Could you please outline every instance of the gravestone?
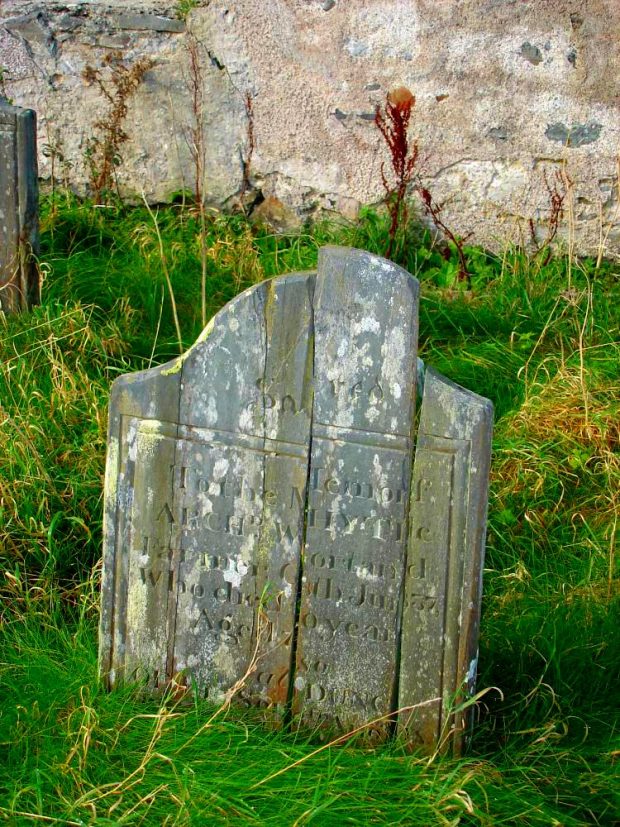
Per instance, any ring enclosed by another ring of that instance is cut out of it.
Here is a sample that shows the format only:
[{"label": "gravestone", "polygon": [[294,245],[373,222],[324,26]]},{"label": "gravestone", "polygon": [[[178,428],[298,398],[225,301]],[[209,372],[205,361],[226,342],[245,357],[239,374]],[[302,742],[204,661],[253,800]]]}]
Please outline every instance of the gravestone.
[{"label": "gravestone", "polygon": [[27,309],[39,300],[39,282],[35,257],[38,253],[38,193],[36,139],[36,116],[34,111],[13,106],[0,99],[0,307],[6,314]]},{"label": "gravestone", "polygon": [[364,726],[369,738],[382,739],[396,728],[409,743],[433,749],[450,735],[458,748],[465,722],[454,706],[474,689],[492,418],[491,403],[427,369],[418,426],[416,420],[418,281],[391,262],[357,250],[329,247],[320,250],[317,273],[298,273],[272,279],[241,294],[216,315],[187,354],[161,367],[121,377],[112,385],[105,498],[104,557],[100,643],[101,670],[110,686],[120,681],[142,681],[153,692],[176,682],[188,682],[203,696],[219,701],[232,690],[243,703],[264,707],[267,719],[278,723],[292,714],[297,723],[345,732]]}]

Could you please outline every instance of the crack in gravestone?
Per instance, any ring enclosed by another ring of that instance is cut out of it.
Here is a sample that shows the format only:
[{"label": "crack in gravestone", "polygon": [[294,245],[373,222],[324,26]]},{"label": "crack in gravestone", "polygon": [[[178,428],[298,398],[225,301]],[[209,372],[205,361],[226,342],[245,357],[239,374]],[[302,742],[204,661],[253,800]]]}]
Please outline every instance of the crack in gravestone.
[{"label": "crack in gravestone", "polygon": [[[391,712],[397,677],[398,606],[404,567],[402,548],[406,537],[408,486],[412,457],[412,432],[417,342],[417,282],[399,268],[376,257],[356,255],[345,249],[323,250],[319,263],[320,279],[315,303],[316,373],[322,380],[315,383],[308,517],[293,710],[304,723],[347,731]],[[390,725],[387,719],[369,730],[373,737],[384,738]]]}]

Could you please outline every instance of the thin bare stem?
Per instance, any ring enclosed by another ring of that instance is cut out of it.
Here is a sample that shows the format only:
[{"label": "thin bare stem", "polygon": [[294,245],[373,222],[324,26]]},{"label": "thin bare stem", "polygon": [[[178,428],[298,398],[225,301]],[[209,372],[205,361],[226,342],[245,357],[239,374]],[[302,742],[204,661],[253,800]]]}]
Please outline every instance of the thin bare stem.
[{"label": "thin bare stem", "polygon": [[614,519],[611,532],[609,551],[609,556],[607,594],[608,600],[612,597],[614,582],[614,578],[616,538],[618,519],[618,505],[614,500]]},{"label": "thin bare stem", "polygon": [[194,196],[199,215],[200,226],[199,237],[199,242],[201,266],[201,318],[203,329],[207,322],[207,303],[206,299],[207,271],[206,213],[204,199],[206,163],[206,141],[204,125],[204,86],[199,43],[197,38],[190,32],[187,37],[187,49],[189,60],[189,76],[187,80],[191,96],[193,123],[188,129],[187,144],[194,163]]},{"label": "thin bare stem", "polygon": [[142,198],[148,212],[153,222],[158,241],[161,264],[170,296],[174,322],[177,335],[180,355],[182,355],[183,349],[181,330],[178,316],[176,303],[163,242],[156,215],[151,208],[143,192]]},{"label": "thin bare stem", "polygon": [[444,205],[436,203],[432,197],[429,190],[422,187],[418,187],[418,192],[422,200],[425,210],[437,228],[443,231],[453,244],[459,259],[459,279],[466,281],[468,289],[472,289],[472,281],[464,252],[464,245],[467,239],[456,236],[449,227],[442,219],[440,215]]},{"label": "thin bare stem", "polygon": [[247,146],[245,155],[242,159],[243,171],[243,175],[242,186],[240,194],[240,201],[243,206],[243,198],[250,187],[250,175],[253,155],[256,143],[255,136],[254,120],[253,99],[252,95],[250,91],[246,91],[244,101],[244,105],[247,122]]},{"label": "thin bare stem", "polygon": [[202,200],[199,203],[200,229],[200,235],[199,239],[201,262],[201,313],[202,327],[206,327],[207,321],[206,290],[207,280],[207,258],[206,223],[205,206]]},{"label": "thin bare stem", "polygon": [[359,726],[336,738],[287,766],[256,783],[248,789],[252,790],[266,783],[288,771],[300,765],[306,761],[327,749],[345,741],[362,731],[371,727],[385,720],[394,718],[396,715],[433,704],[441,701],[441,697],[436,697],[410,706],[406,706],[378,717]]}]

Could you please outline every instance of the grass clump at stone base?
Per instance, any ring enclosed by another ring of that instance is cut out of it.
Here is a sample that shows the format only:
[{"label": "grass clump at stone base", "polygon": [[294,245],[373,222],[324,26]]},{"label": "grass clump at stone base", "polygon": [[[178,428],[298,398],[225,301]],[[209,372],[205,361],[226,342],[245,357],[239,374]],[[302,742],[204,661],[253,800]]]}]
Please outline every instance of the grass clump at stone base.
[{"label": "grass clump at stone base", "polygon": [[[468,249],[473,291],[458,282],[455,257],[420,234],[402,247],[400,262],[421,280],[420,351],[423,359],[451,378],[493,399],[496,410],[478,688],[491,688],[479,703],[472,746],[461,759],[405,754],[398,742],[370,749],[354,741],[321,749],[316,737],[268,731],[253,711],[142,698],[132,686],[105,693],[97,681],[96,643],[106,412],[110,384],[119,373],[161,362],[179,353],[171,302],[174,296],[184,347],[193,343],[201,328],[201,224],[189,209],[162,209],[156,219],[166,257],[163,264],[153,220],[145,208],[99,210],[67,198],[45,216],[42,259],[45,276],[42,305],[29,315],[0,320],[0,544],[2,607],[0,626],[0,817],[12,824],[200,825],[204,824],[613,825],[620,815],[619,761],[620,601],[616,539],[620,506],[620,284],[616,265],[555,258],[545,263],[514,250],[499,256]],[[368,212],[356,226],[323,226],[279,237],[240,218],[213,214],[208,223],[208,307],[210,315],[242,289],[273,274],[313,268],[322,243],[345,243],[383,253],[387,237],[386,219]]]}]

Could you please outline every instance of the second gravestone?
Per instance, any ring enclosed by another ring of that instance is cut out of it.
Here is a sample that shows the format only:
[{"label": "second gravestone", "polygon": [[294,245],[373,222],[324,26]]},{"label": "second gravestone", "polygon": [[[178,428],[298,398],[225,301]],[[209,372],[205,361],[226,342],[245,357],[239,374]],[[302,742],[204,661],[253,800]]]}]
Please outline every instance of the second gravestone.
[{"label": "second gravestone", "polygon": [[182,357],[164,366],[117,379],[112,392],[106,477],[105,540],[100,648],[102,671],[111,685],[121,680],[142,680],[153,690],[166,686],[175,675],[217,701],[239,684],[238,698],[264,709],[276,722],[291,712],[299,722],[346,731],[368,724],[374,738],[387,736],[395,724],[409,742],[433,748],[452,732],[457,746],[464,724],[453,705],[472,691],[475,672],[492,414],[491,402],[454,385],[433,371],[427,371],[418,429],[414,434],[417,354],[418,282],[399,267],[374,255],[345,248],[323,248],[316,273],[292,274],[263,283],[238,296],[213,319],[194,346]]}]

